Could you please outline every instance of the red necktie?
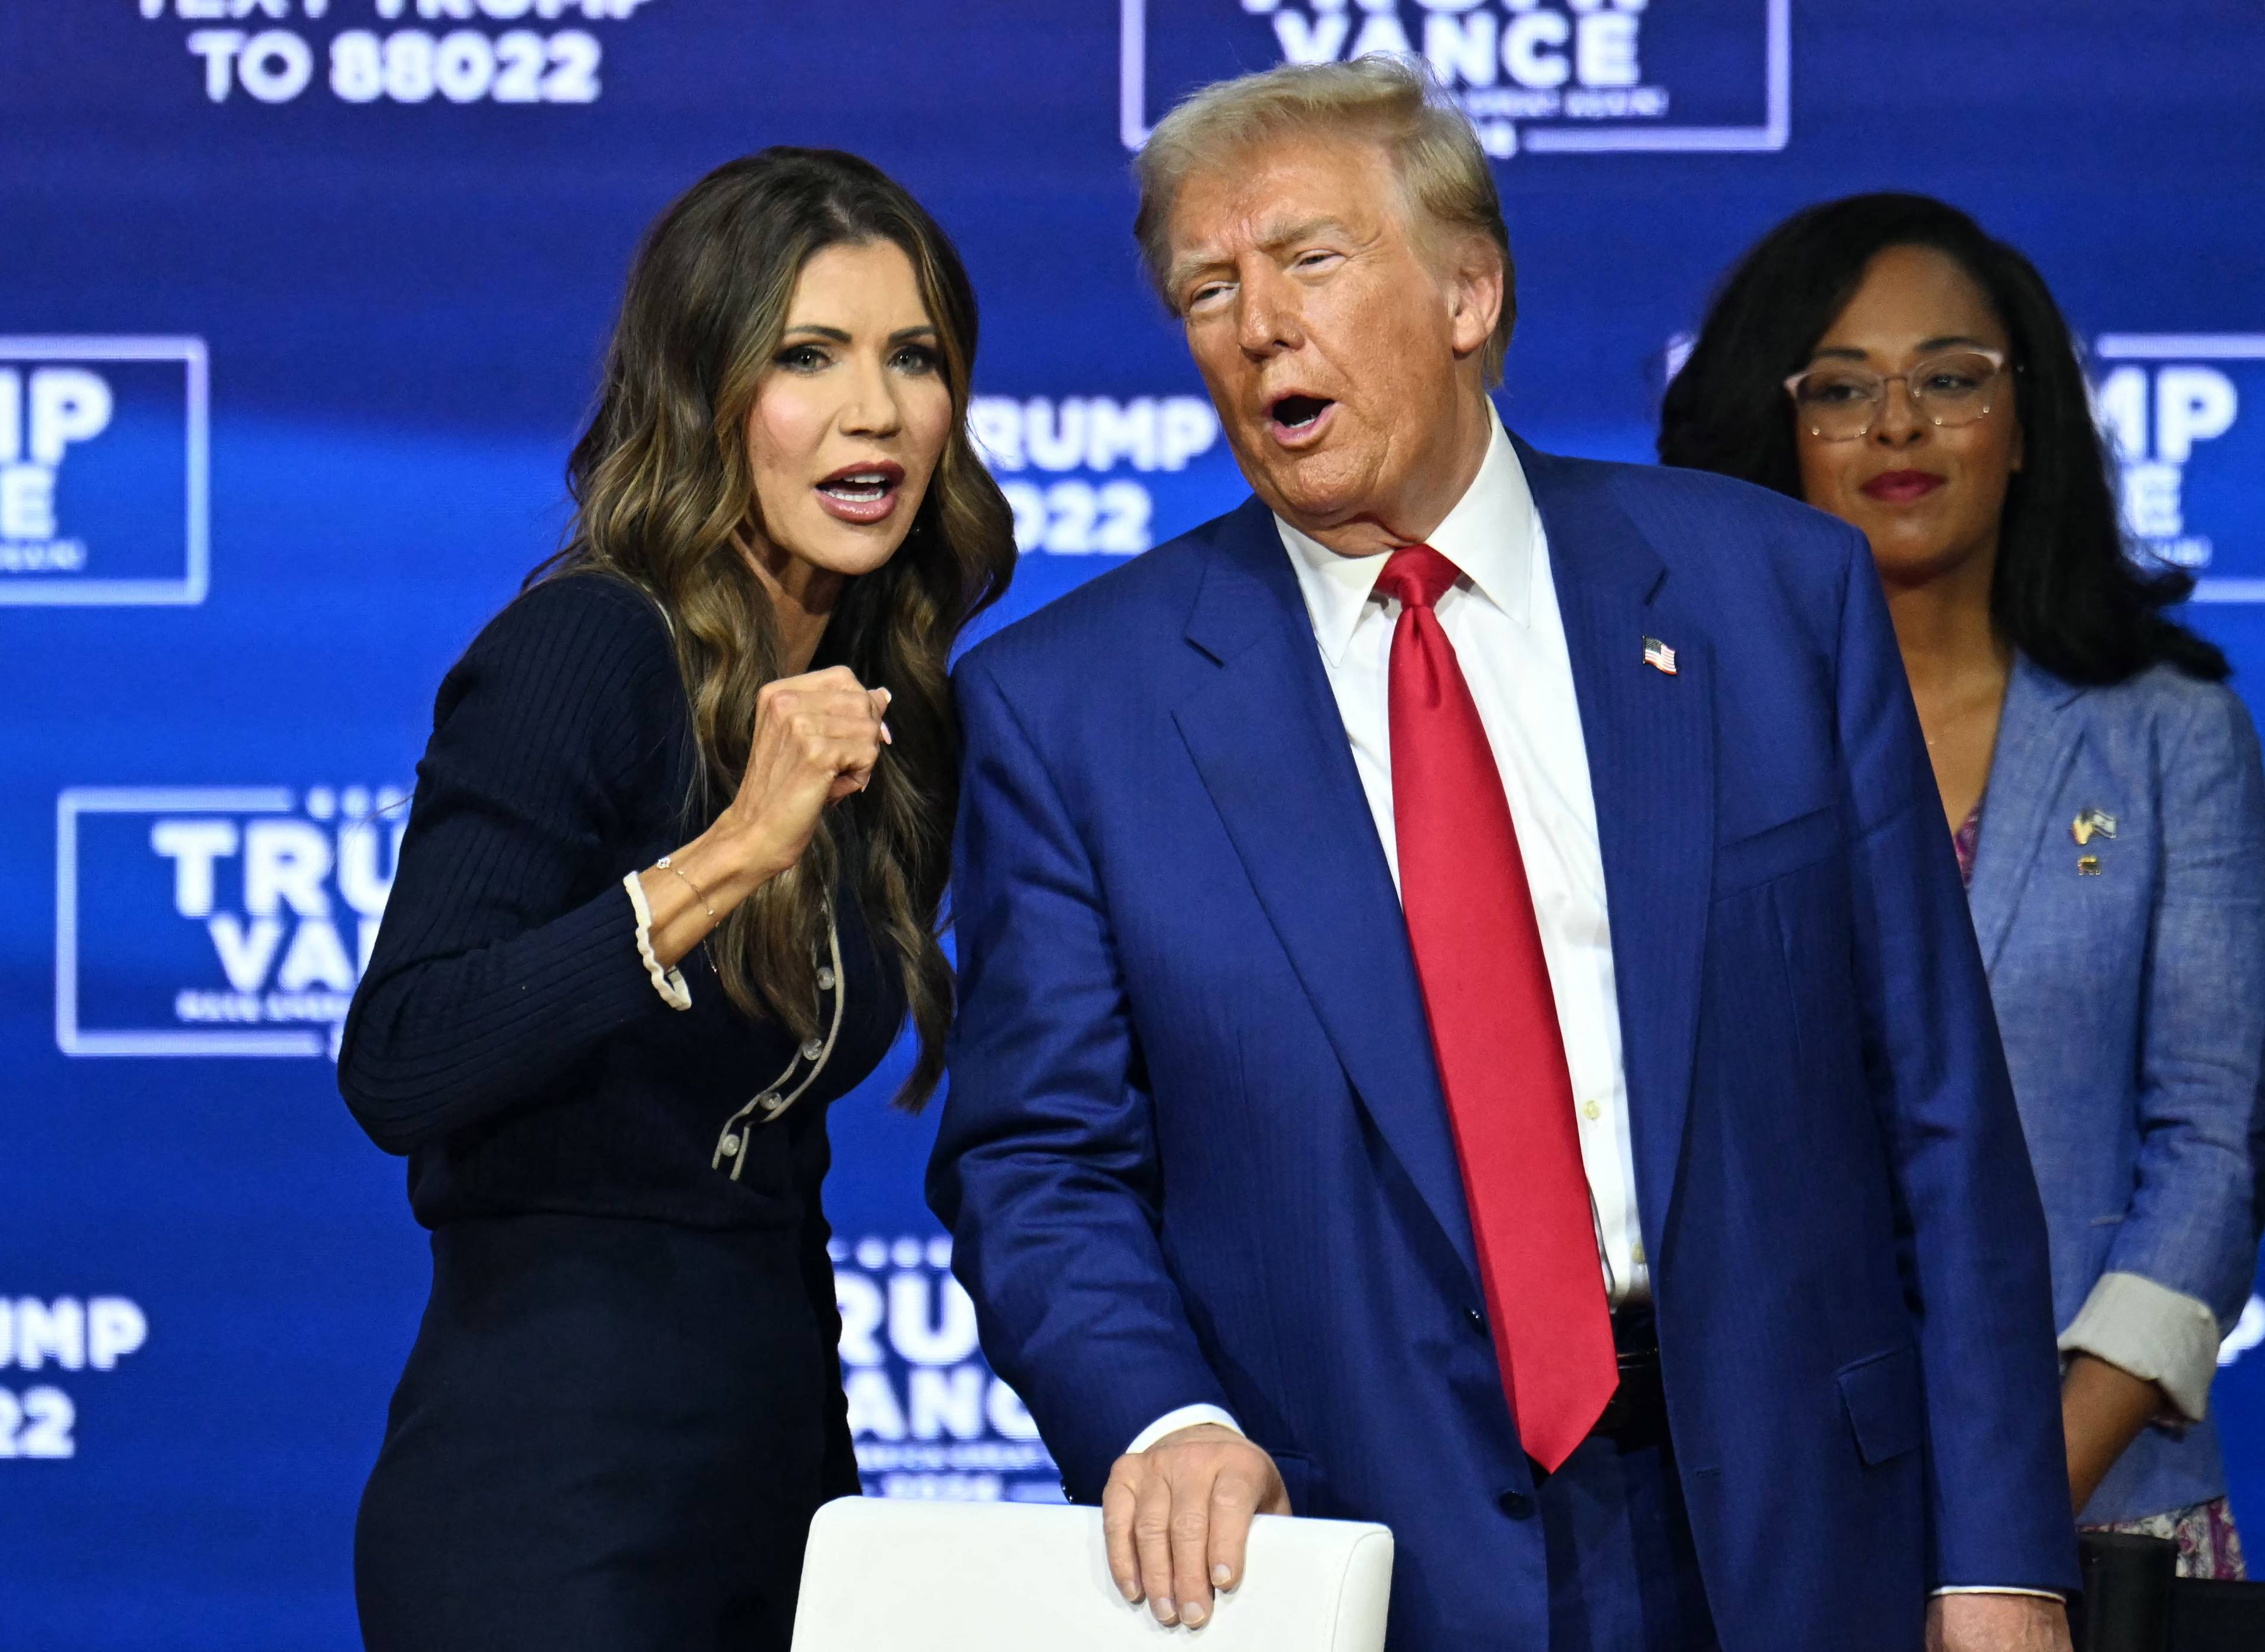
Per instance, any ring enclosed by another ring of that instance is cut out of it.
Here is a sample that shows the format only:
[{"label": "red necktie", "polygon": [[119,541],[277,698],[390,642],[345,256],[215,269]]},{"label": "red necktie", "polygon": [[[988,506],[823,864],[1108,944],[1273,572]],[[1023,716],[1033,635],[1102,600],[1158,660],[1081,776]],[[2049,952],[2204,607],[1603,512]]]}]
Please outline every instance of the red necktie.
[{"label": "red necktie", "polygon": [[1463,1177],[1496,1349],[1522,1446],[1545,1470],[1555,1471],[1590,1431],[1618,1385],[1617,1364],[1562,1034],[1524,865],[1498,769],[1470,691],[1433,608],[1459,572],[1438,551],[1419,542],[1394,551],[1376,587],[1402,604],[1389,657],[1389,731],[1395,820],[1403,909]]}]

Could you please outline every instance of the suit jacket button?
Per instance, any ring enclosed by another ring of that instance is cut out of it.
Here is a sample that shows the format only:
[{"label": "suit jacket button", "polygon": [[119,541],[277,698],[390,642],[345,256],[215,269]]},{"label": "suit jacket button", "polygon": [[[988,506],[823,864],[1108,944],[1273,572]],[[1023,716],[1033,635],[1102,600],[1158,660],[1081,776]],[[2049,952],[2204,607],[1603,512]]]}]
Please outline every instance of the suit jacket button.
[{"label": "suit jacket button", "polygon": [[1504,1513],[1511,1518],[1522,1521],[1530,1517],[1534,1511],[1535,1499],[1529,1494],[1515,1490],[1508,1490],[1499,1494],[1498,1505]]}]

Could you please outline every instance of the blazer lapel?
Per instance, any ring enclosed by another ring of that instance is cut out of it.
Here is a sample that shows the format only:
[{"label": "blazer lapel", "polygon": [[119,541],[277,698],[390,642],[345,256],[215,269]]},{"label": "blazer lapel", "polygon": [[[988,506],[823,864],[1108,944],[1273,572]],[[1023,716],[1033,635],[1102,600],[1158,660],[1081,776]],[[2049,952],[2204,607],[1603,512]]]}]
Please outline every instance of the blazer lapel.
[{"label": "blazer lapel", "polygon": [[1269,512],[1254,499],[1221,526],[1185,636],[1219,666],[1215,676],[1176,708],[1175,719],[1257,895],[1361,1103],[1459,1256],[1475,1290],[1478,1273],[1464,1192],[1401,908],[1296,579]]},{"label": "blazer lapel", "polygon": [[2052,828],[2049,816],[2081,743],[2080,720],[2063,715],[2082,691],[2017,656],[2001,713],[1985,794],[1970,895],[1970,910],[1986,969],[1994,969],[2032,866]]},{"label": "blazer lapel", "polygon": [[[1680,603],[1673,573],[1611,493],[1608,472],[1540,455],[1520,440],[1516,448],[1542,520],[1579,703],[1606,882],[1642,1226],[1654,1269],[1661,1266],[1691,1090],[1715,835],[1714,716],[1710,643],[1700,615]],[[1674,675],[1652,667],[1644,658],[1647,637],[1674,650]]]}]

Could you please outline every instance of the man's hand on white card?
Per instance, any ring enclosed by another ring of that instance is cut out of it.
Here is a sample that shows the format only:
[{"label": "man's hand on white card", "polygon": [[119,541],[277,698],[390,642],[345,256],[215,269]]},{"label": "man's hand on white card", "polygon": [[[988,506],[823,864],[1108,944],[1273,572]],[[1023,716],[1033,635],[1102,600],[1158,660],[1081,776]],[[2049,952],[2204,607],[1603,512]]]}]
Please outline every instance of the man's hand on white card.
[{"label": "man's hand on white card", "polygon": [[1159,1622],[1196,1627],[1209,1619],[1215,1590],[1233,1590],[1242,1581],[1249,1529],[1256,1513],[1292,1513],[1282,1477],[1268,1453],[1235,1430],[1214,1423],[1201,1423],[1169,1433],[1143,1452],[1122,1456],[1113,1466],[1102,1500],[1110,1569],[1118,1589],[1131,1603],[1146,1598]]}]

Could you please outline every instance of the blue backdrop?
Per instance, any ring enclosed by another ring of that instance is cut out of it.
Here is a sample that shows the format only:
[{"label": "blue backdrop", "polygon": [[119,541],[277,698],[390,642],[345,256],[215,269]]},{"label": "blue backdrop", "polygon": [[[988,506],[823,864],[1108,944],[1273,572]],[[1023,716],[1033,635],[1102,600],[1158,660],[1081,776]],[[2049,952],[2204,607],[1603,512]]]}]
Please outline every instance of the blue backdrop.
[{"label": "blue backdrop", "polygon": [[[773,0],[6,0],[0,28],[0,1647],[308,1648],[352,1646],[350,1521],[428,1277],[398,1167],[361,1139],[335,1094],[327,1054],[391,872],[394,826],[369,816],[410,782],[441,673],[562,527],[562,470],[636,234],[668,197],[719,159],[776,141],[851,147],[903,178],[959,238],[986,303],[975,420],[1014,500],[1024,550],[1009,615],[1234,503],[1242,488],[1175,334],[1139,286],[1129,240],[1128,144],[1189,84],[1290,57],[1416,49],[1459,90],[1496,156],[1519,263],[1521,320],[1502,402],[1512,426],[1547,448],[1642,459],[1667,364],[1725,262],[1785,212],[1826,195],[1892,185],[1944,194],[2036,257],[2090,346],[2134,534],[2204,576],[2193,622],[2230,649],[2246,693],[2265,681],[2265,165],[2258,142],[2265,13],[2246,3],[2139,7],[2123,0],[1913,0],[1892,8],[1794,0],[1031,0],[825,6]],[[1058,1496],[1020,1404],[987,1375],[917,1181],[931,1126],[884,1110],[895,1066],[838,1110],[833,1185],[851,1396],[869,1486],[903,1496]],[[2240,1512],[2265,1535],[2265,1307],[2253,1301],[2218,1384]]]}]

